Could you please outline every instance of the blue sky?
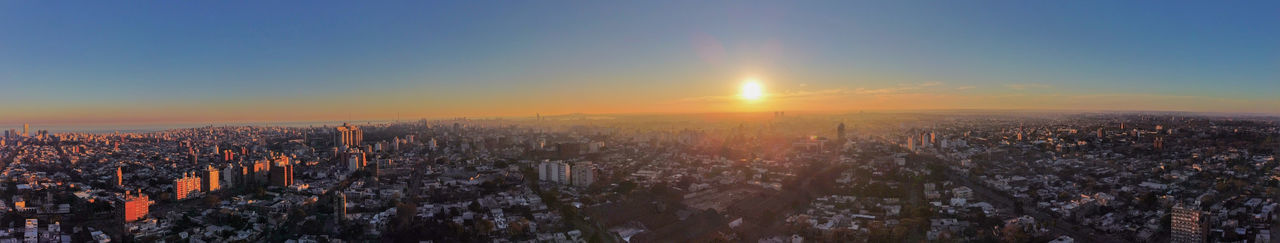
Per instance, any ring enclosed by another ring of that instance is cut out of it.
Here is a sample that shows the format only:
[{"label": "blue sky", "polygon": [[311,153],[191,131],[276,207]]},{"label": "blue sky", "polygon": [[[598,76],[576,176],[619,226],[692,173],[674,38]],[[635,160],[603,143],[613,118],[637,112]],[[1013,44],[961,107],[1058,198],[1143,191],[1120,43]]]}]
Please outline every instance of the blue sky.
[{"label": "blue sky", "polygon": [[[119,122],[307,120],[358,116],[369,120],[394,116],[511,115],[540,112],[685,112],[770,109],[819,110],[972,108],[1057,109],[1140,109],[1279,113],[1280,67],[1280,3],[1263,1],[1213,2],[1172,1],[1152,2],[1084,1],[1059,2],[853,1],[810,2],[688,1],[603,2],[583,1],[474,2],[230,1],[132,2],[75,1],[0,1],[0,101],[13,106],[0,107],[0,122]],[[719,103],[715,97],[729,96],[743,77],[761,77],[778,99],[755,108]],[[1028,94],[1041,101],[1027,106],[1001,105]],[[892,99],[937,99],[919,104],[896,102]],[[1091,104],[1072,100],[1109,96]],[[898,94],[870,100],[868,94]],[[681,103],[691,100],[710,101],[694,105]],[[817,106],[813,100],[842,106]]]}]

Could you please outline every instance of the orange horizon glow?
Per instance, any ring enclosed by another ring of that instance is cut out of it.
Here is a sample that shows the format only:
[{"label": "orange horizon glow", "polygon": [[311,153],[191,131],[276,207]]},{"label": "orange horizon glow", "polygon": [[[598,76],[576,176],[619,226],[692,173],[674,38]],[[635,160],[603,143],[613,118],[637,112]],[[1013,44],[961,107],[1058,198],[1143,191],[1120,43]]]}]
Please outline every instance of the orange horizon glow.
[{"label": "orange horizon glow", "polygon": [[778,92],[765,92],[762,85],[757,99],[744,99],[743,84],[734,92],[716,91],[715,86],[707,85],[665,92],[660,89],[585,94],[568,92],[549,92],[518,95],[483,97],[483,101],[455,102],[457,98],[441,95],[416,95],[412,92],[346,97],[314,96],[246,99],[233,101],[136,103],[128,106],[94,105],[53,105],[36,108],[21,106],[0,107],[0,113],[8,115],[0,119],[0,124],[157,124],[180,123],[324,121],[363,120],[408,120],[459,117],[518,117],[565,114],[679,114],[787,111],[834,112],[967,109],[972,110],[1070,110],[1093,111],[1172,111],[1250,113],[1280,113],[1280,101],[1264,99],[1241,99],[1143,94],[1063,94],[1010,89],[1000,92],[973,92],[974,88],[931,83],[906,84],[874,88],[809,87],[776,81],[771,82]]}]

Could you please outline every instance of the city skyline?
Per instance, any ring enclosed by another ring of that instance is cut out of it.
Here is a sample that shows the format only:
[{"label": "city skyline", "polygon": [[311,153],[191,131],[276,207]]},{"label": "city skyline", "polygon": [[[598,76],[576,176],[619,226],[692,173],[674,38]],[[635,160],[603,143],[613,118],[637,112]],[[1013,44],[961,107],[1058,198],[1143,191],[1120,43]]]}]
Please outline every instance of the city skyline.
[{"label": "city skyline", "polygon": [[1123,2],[1092,0],[1061,2],[847,1],[332,1],[190,1],[138,3],[75,1],[0,1],[0,164],[0,242],[549,242],[636,243],[659,242],[1007,242],[1011,243],[1230,242],[1271,243],[1280,239],[1280,61],[1280,2],[1238,1],[1223,4],[1197,1]]},{"label": "city skyline", "polygon": [[[834,112],[974,109],[986,110],[1173,111],[1279,114],[1280,100],[1273,92],[1280,88],[1280,18],[1273,14],[1280,6],[1272,2],[1248,2],[1228,6],[1186,2],[1153,4],[1094,1],[1071,3],[780,3],[776,2],[622,3],[559,2],[535,3],[367,3],[319,2],[306,5],[283,3],[173,3],[137,5],[84,2],[19,2],[5,2],[0,13],[0,44],[0,103],[0,124],[157,124],[227,122],[378,120],[454,117],[501,117],[564,114],[667,114],[789,111]],[[760,101],[745,102],[737,97],[740,85],[751,78],[765,87]]]}]

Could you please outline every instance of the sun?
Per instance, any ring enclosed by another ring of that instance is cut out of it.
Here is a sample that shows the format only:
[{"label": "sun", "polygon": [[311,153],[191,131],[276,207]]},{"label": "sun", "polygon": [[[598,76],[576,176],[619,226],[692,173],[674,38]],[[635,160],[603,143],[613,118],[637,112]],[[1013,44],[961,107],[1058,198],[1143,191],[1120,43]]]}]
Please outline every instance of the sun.
[{"label": "sun", "polygon": [[742,84],[739,96],[743,99],[749,101],[754,101],[761,100],[765,95],[763,87],[760,82],[754,79],[748,79]]}]

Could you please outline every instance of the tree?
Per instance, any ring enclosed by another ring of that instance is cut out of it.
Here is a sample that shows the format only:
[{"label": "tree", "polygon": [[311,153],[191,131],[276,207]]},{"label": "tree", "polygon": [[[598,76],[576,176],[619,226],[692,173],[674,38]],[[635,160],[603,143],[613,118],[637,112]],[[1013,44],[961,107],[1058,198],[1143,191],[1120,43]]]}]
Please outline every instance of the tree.
[{"label": "tree", "polygon": [[293,222],[297,222],[301,220],[306,217],[306,213],[299,207],[294,207],[290,212],[288,216],[288,219]]},{"label": "tree", "polygon": [[474,223],[473,227],[479,235],[487,235],[494,230],[495,226],[494,222],[484,219],[477,219],[473,221]]},{"label": "tree", "polygon": [[1139,203],[1138,201],[1139,206],[1143,208],[1148,210],[1156,208],[1158,203],[1158,198],[1154,193],[1148,192],[1143,195],[1143,196],[1139,198]]},{"label": "tree", "polygon": [[482,211],[483,209],[480,204],[478,200],[478,199],[469,204],[467,208],[473,212],[479,213],[483,213]]},{"label": "tree", "polygon": [[365,230],[363,224],[349,223],[343,225],[339,237],[343,239],[354,240],[359,239],[363,234]]},{"label": "tree", "polygon": [[508,228],[510,234],[516,236],[520,236],[526,234],[528,229],[530,225],[530,221],[524,218],[520,218],[520,219],[510,224]]},{"label": "tree", "polygon": [[1032,238],[1024,231],[1023,231],[1019,224],[1006,224],[1001,231],[1001,238],[1002,242],[1013,242],[1011,243],[1029,242]]},{"label": "tree", "polygon": [[637,184],[633,182],[629,181],[621,181],[618,186],[617,191],[621,194],[628,194],[634,189],[637,187]]},{"label": "tree", "polygon": [[204,198],[204,201],[207,207],[212,208],[216,207],[217,206],[222,202],[221,198],[217,194],[211,193]]}]

